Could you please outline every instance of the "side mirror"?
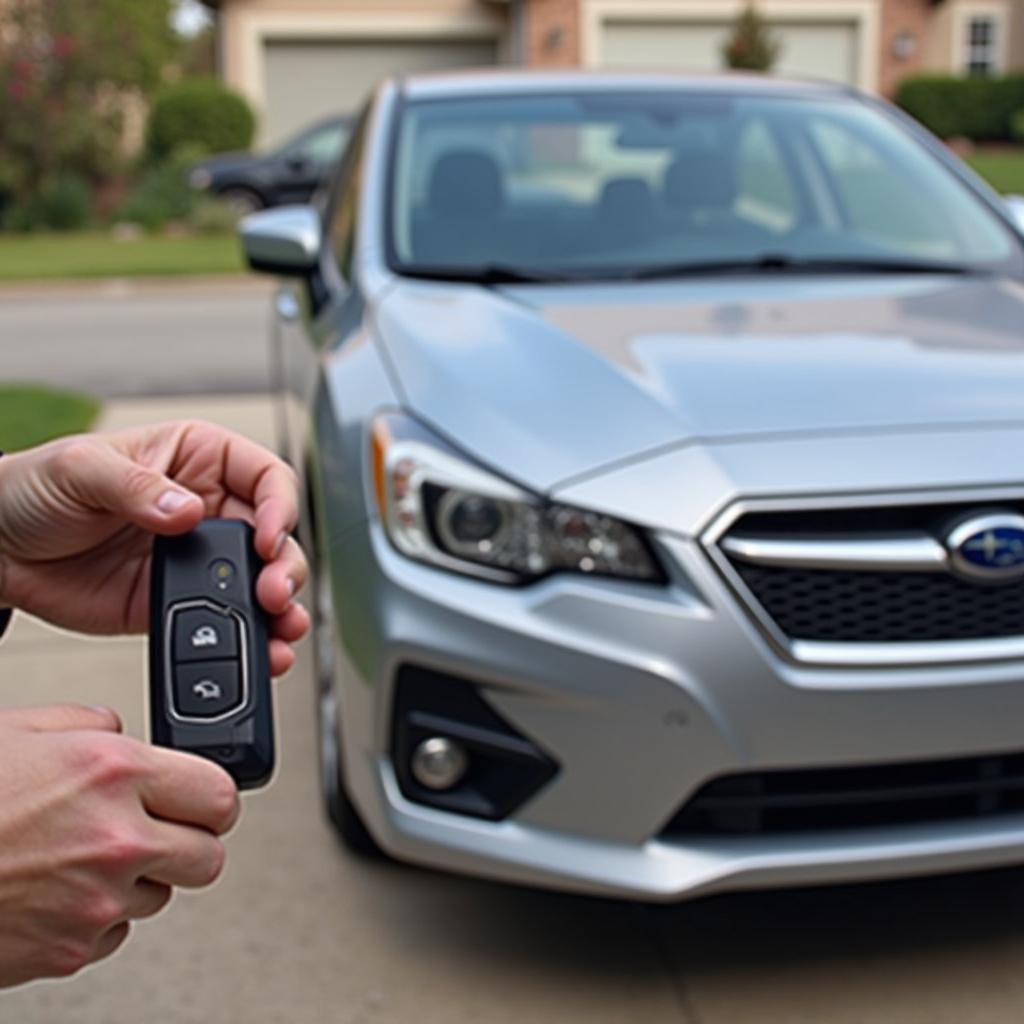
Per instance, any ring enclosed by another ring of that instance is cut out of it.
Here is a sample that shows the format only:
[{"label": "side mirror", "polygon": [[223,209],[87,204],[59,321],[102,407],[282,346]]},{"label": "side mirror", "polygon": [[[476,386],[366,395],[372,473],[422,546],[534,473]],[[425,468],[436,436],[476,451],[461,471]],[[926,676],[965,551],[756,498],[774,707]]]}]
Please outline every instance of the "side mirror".
[{"label": "side mirror", "polygon": [[323,234],[320,214],[313,207],[296,205],[282,207],[256,213],[244,218],[239,225],[239,233],[246,258],[252,270],[284,276],[306,276],[315,270],[319,262]]},{"label": "side mirror", "polygon": [[1011,218],[1021,233],[1024,233],[1024,195],[1009,195],[1004,197],[1004,201],[1009,211]]},{"label": "side mirror", "polygon": [[311,162],[307,155],[300,153],[289,155],[286,161],[286,165],[291,172],[295,173],[300,173],[309,169]]}]

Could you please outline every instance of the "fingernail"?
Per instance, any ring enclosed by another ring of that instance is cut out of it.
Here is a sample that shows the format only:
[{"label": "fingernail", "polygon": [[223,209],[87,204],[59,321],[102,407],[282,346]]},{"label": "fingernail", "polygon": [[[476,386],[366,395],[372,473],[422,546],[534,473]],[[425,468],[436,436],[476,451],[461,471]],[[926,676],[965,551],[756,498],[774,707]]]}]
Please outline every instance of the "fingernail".
[{"label": "fingernail", "polygon": [[167,490],[160,497],[157,502],[157,506],[159,510],[167,514],[171,514],[178,511],[186,505],[192,500],[192,496],[177,490]]},{"label": "fingernail", "polygon": [[273,553],[273,558],[276,559],[280,554],[287,540],[287,532],[282,531],[276,541]]},{"label": "fingernail", "polygon": [[287,586],[289,597],[294,596],[296,589],[296,584],[294,580],[290,578],[287,581]]}]

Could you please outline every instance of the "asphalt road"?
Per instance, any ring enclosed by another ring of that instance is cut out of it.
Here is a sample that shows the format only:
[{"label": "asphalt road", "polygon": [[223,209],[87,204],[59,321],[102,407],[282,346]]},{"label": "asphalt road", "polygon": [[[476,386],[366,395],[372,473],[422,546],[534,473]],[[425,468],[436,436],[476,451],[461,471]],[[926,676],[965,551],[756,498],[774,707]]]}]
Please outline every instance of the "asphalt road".
[{"label": "asphalt road", "polygon": [[31,381],[82,390],[103,397],[137,395],[258,392],[269,389],[267,332],[272,283],[254,277],[229,280],[160,283],[124,282],[0,289],[0,382]]}]

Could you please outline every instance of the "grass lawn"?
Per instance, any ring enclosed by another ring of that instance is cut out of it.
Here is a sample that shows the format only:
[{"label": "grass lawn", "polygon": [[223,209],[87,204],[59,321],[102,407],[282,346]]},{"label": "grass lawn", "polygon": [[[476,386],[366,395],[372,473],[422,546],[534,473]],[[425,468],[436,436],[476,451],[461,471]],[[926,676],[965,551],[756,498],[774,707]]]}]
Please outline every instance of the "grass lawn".
[{"label": "grass lawn", "polygon": [[1016,149],[983,151],[976,152],[967,158],[967,162],[999,192],[1005,194],[1024,194],[1024,147]]},{"label": "grass lawn", "polygon": [[241,273],[243,265],[239,244],[234,235],[190,237],[145,236],[136,240],[119,241],[104,233],[52,234],[32,235],[0,234],[0,282],[52,279]]},{"label": "grass lawn", "polygon": [[1,386],[0,391],[0,450],[10,452],[28,448],[63,435],[85,431],[93,424],[100,410],[100,403],[85,395],[29,386]]}]

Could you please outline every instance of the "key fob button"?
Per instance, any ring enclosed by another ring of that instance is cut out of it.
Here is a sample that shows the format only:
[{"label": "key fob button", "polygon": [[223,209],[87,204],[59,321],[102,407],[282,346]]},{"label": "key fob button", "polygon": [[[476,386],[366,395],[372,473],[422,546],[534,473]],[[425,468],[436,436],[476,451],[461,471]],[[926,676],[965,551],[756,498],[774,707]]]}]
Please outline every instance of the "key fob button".
[{"label": "key fob button", "polygon": [[237,658],[239,650],[238,625],[231,616],[206,608],[194,608],[174,612],[173,630],[174,658],[177,663]]},{"label": "key fob button", "polygon": [[239,705],[241,698],[241,677],[240,666],[237,661],[212,661],[182,664],[174,666],[173,695],[175,709],[181,716],[191,718],[213,718],[224,714]]}]

